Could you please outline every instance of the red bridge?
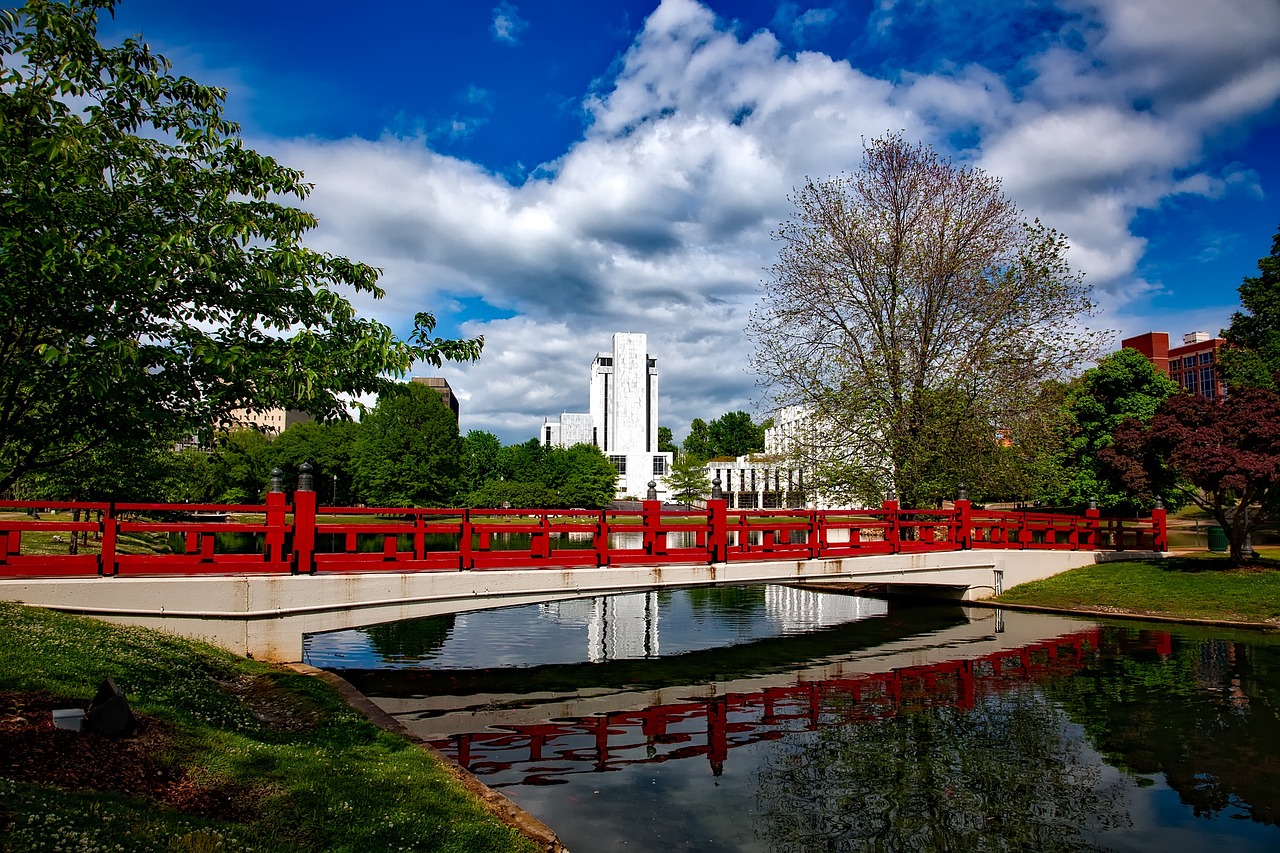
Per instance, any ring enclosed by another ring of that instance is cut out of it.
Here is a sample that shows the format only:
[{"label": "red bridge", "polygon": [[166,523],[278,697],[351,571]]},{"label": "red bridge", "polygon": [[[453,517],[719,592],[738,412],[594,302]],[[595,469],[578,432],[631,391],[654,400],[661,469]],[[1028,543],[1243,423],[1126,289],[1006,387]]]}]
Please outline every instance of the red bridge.
[{"label": "red bridge", "polygon": [[[907,510],[890,501],[880,507],[842,510],[729,510],[723,500],[711,500],[703,510],[671,511],[654,500],[633,511],[319,507],[314,490],[300,488],[289,497],[274,490],[261,505],[2,502],[0,522],[0,598],[164,629],[209,640],[242,654],[277,660],[300,660],[303,635],[426,616],[632,591],[711,585],[809,582],[869,584],[891,591],[926,588],[953,598],[987,597],[1010,586],[1106,558],[1115,551],[1162,552],[1167,547],[1164,509],[1145,519],[1102,518],[1095,509],[1080,515],[974,509],[966,499],[945,510]],[[80,537],[78,553],[49,553],[69,549],[71,537]],[[35,517],[47,509],[60,511],[56,519]]]},{"label": "red bridge", "polygon": [[[702,510],[670,511],[654,500],[635,510],[564,510],[318,507],[315,492],[299,490],[288,503],[283,492],[271,492],[263,505],[0,501],[0,509],[33,512],[30,518],[0,518],[0,578],[249,574],[310,574],[340,572],[404,572],[729,563],[746,561],[827,560],[874,555],[989,549],[1034,550],[1167,550],[1166,512],[1158,508],[1146,519],[1103,518],[1095,509],[1081,515],[974,509],[967,500],[957,500],[951,509],[902,509],[892,500],[877,508],[818,511],[802,509],[728,510],[724,500],[710,500]],[[141,534],[178,546],[168,554],[121,547],[124,540]],[[74,536],[85,539],[79,554],[48,554],[49,541],[69,542]],[[226,553],[227,533],[253,544],[248,553]],[[40,512],[77,513],[82,519],[39,520]],[[38,539],[44,548],[24,548],[24,540]]]}]

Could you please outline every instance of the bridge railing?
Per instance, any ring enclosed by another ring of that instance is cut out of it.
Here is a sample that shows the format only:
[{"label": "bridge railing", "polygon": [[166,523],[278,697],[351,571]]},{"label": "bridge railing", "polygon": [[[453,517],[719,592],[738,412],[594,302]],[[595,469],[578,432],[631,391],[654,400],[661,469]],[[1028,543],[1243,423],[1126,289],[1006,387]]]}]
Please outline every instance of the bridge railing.
[{"label": "bridge railing", "polygon": [[[180,574],[317,573],[376,571],[450,571],[797,560],[972,549],[1166,550],[1166,512],[1159,507],[1145,519],[1102,518],[1096,509],[1080,515],[974,509],[966,499],[947,509],[902,509],[892,500],[879,507],[838,510],[786,509],[729,510],[724,500],[710,500],[705,508],[670,511],[654,500],[634,510],[561,510],[364,507],[319,507],[315,491],[299,488],[288,501],[282,491],[269,492],[265,503],[244,505],[81,502],[0,502],[0,558],[0,577],[115,576]],[[73,536],[82,538],[78,554],[58,553]],[[77,513],[71,518],[39,518],[41,509]]]}]

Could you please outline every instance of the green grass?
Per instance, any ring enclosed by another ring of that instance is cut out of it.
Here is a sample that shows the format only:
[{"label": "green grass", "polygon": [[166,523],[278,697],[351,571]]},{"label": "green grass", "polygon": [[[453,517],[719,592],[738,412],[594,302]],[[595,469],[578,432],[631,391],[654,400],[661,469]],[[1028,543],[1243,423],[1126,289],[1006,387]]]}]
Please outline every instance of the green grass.
[{"label": "green grass", "polygon": [[185,774],[209,790],[232,792],[247,806],[237,819],[206,820],[141,799],[95,792],[69,793],[56,788],[0,778],[0,848],[7,851],[176,850],[364,851],[425,850],[459,853],[536,850],[535,845],[492,815],[452,777],[438,759],[399,736],[382,731],[346,705],[328,685],[319,680],[231,655],[214,647],[161,633],[0,602],[0,690],[50,692],[84,708],[103,677],[110,674],[125,692],[133,710],[172,732],[160,764],[171,774]]},{"label": "green grass", "polygon": [[[21,553],[28,555],[64,555],[68,553],[71,533],[65,531],[25,530],[21,536]],[[164,533],[141,532],[128,532],[120,535],[117,540],[117,552],[131,554],[157,554],[172,553],[167,537]],[[92,531],[78,546],[78,554],[100,554],[101,544]],[[70,522],[72,517],[70,512],[41,512],[41,520],[47,522],[61,521]],[[6,513],[2,516],[11,519],[26,519],[25,513]]]},{"label": "green grass", "polygon": [[1261,559],[1250,567],[1231,569],[1224,555],[1206,553],[1177,556],[1161,560],[1117,561],[1084,567],[1016,587],[996,599],[1000,602],[1076,610],[1120,611],[1177,618],[1280,624],[1280,548],[1260,548]]}]

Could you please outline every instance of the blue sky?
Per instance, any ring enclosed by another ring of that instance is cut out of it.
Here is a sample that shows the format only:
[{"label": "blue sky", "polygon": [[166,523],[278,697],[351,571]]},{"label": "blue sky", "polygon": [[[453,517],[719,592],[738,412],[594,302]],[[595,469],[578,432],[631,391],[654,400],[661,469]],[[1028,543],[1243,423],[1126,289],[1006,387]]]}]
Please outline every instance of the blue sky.
[{"label": "blue sky", "polygon": [[647,332],[661,371],[661,421],[683,434],[690,419],[754,407],[761,396],[747,367],[752,345],[742,331],[777,248],[769,233],[789,213],[788,192],[804,181],[858,168],[862,140],[894,129],[999,176],[1018,205],[1071,237],[1073,264],[1085,273],[1103,310],[1096,324],[1119,333],[1217,331],[1230,319],[1241,277],[1253,274],[1280,222],[1280,5],[1273,0],[936,0],[853,2],[440,2],[392,0],[376,3],[125,0],[102,28],[105,40],[140,33],[182,73],[229,89],[228,110],[252,145],[304,170],[317,188],[306,204],[322,221],[309,243],[383,268],[387,299],[360,307],[402,331],[415,310],[432,310],[447,334],[486,335],[482,361],[443,370],[462,398],[462,429],[489,429],[509,441],[532,437],[544,416],[585,409],[589,361],[615,331]]}]

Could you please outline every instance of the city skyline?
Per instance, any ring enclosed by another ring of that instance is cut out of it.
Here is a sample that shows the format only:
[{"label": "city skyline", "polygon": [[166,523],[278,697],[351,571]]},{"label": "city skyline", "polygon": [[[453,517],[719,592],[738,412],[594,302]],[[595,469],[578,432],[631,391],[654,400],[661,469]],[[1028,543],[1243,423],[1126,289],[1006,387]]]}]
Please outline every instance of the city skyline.
[{"label": "city skyline", "polygon": [[545,414],[576,409],[592,358],[616,331],[644,332],[664,366],[662,420],[681,437],[689,421],[743,408],[761,416],[744,328],[777,247],[769,233],[791,212],[787,194],[804,182],[857,169],[865,139],[896,131],[998,176],[1020,207],[1069,235],[1072,262],[1094,286],[1102,311],[1095,324],[1126,337],[1150,331],[1219,333],[1237,304],[1236,288],[1268,251],[1280,217],[1280,168],[1271,154],[1280,139],[1280,7],[1265,0],[1214,3],[1119,0],[966,4],[861,2],[814,4],[710,1],[433,4],[390,2],[365,15],[331,2],[165,4],[154,0],[124,0],[100,28],[104,42],[139,33],[181,73],[229,89],[227,115],[242,124],[247,143],[306,173],[316,189],[304,205],[321,219],[307,244],[381,267],[387,299],[355,302],[404,335],[414,311],[432,310],[446,336],[486,336],[481,362],[439,370],[461,398],[462,429],[488,429],[509,443],[534,436]]}]

